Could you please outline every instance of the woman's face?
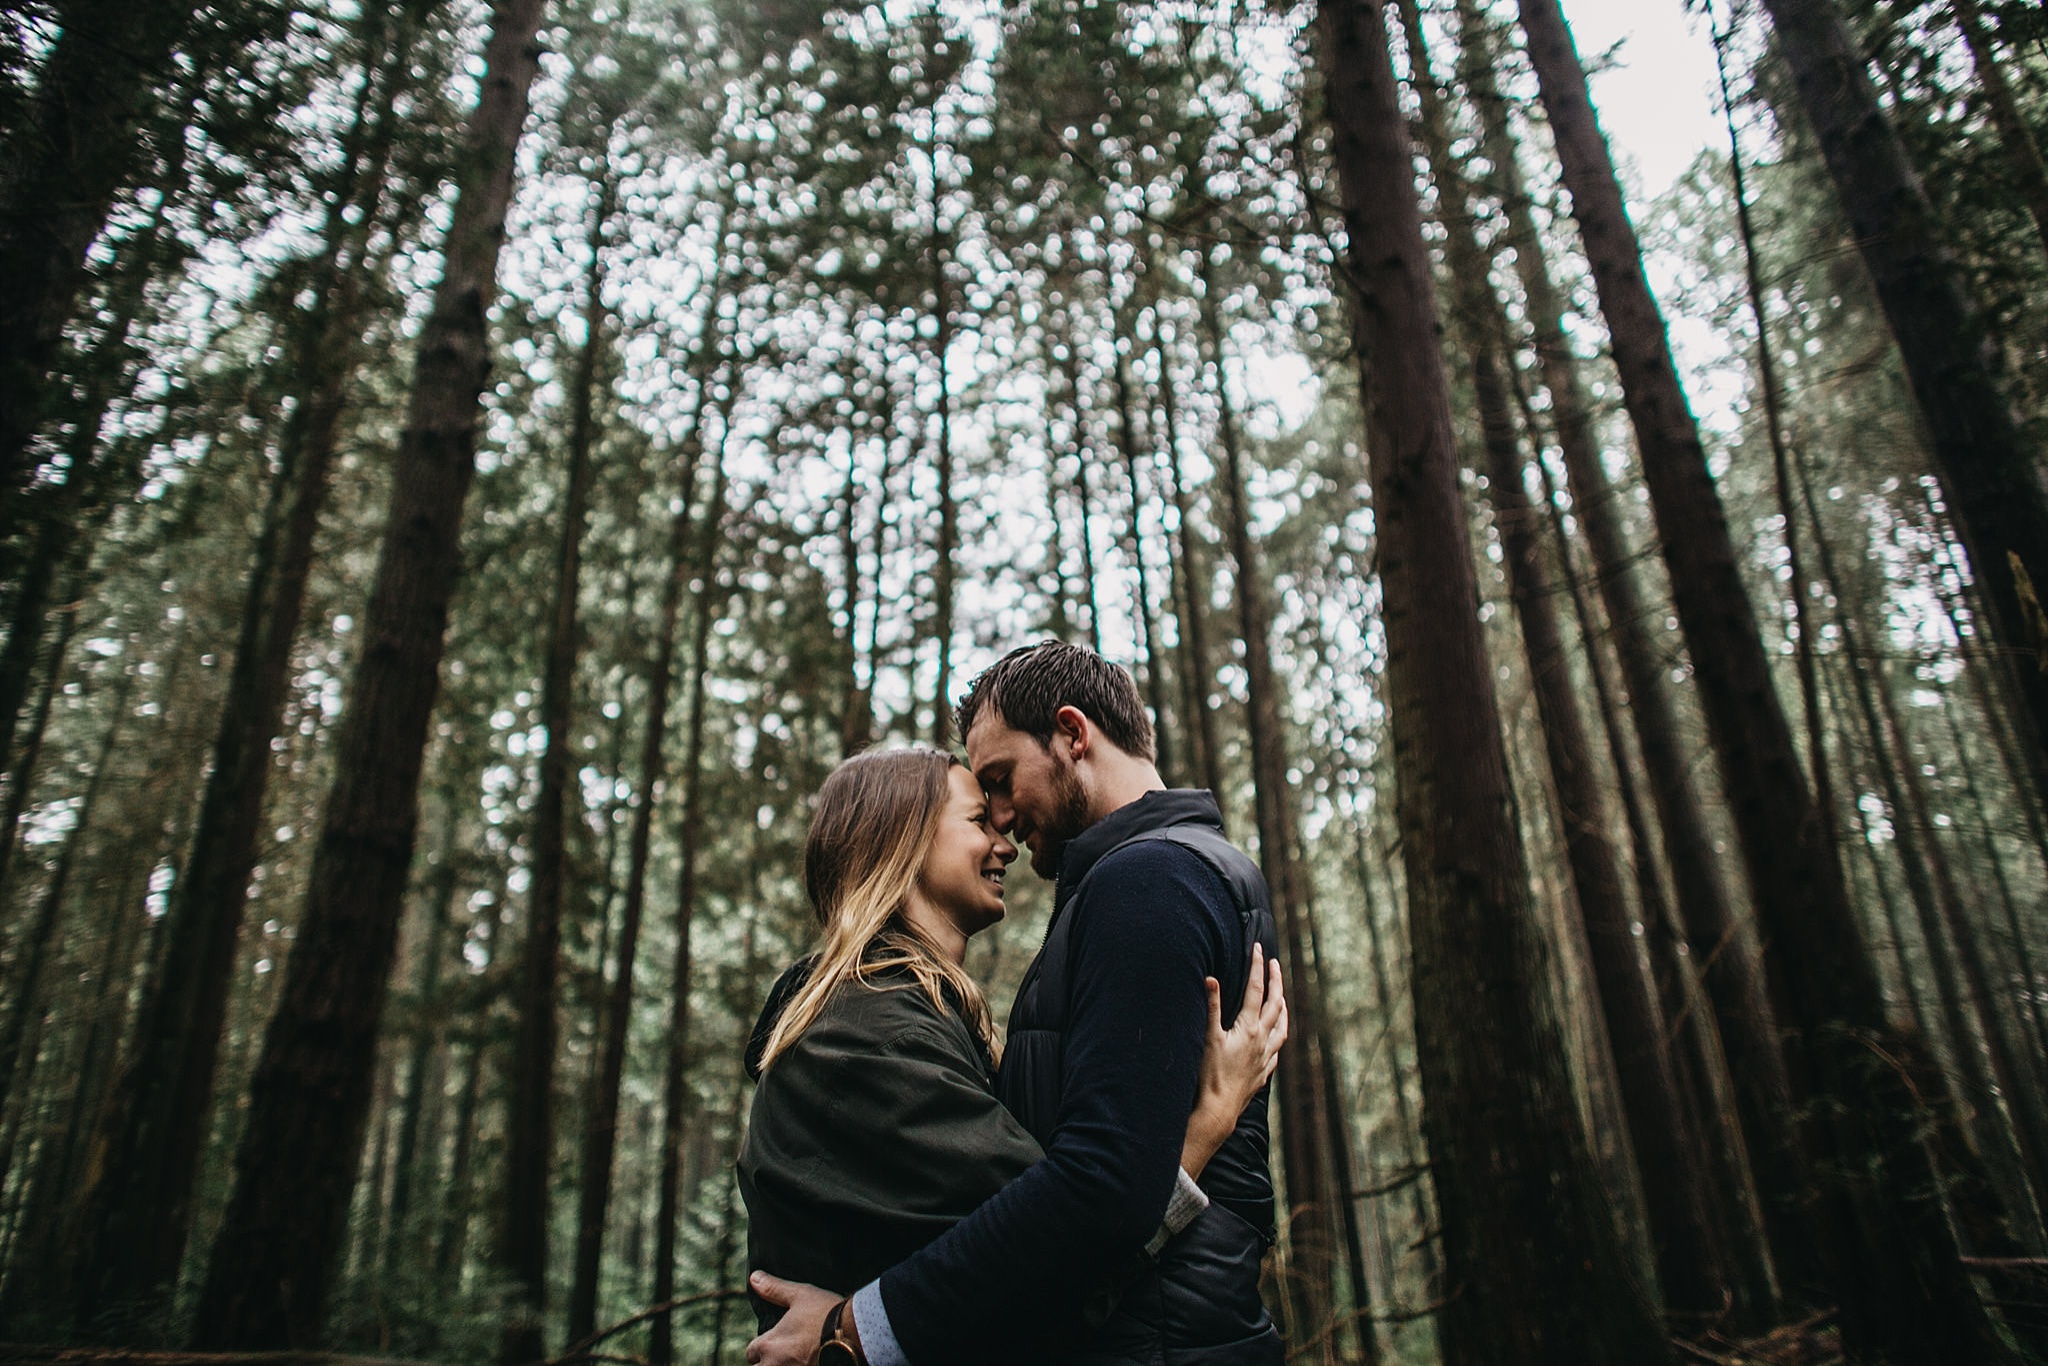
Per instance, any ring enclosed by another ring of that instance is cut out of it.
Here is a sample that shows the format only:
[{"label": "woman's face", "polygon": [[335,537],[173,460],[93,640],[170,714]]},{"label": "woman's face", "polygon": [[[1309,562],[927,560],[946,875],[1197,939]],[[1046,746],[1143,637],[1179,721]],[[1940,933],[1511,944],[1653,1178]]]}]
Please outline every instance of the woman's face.
[{"label": "woman's face", "polygon": [[1004,915],[1003,878],[1007,866],[1017,855],[1016,847],[991,827],[985,795],[967,769],[956,766],[949,768],[949,793],[938,827],[919,874],[917,888],[933,913],[964,938],[1000,921]]}]

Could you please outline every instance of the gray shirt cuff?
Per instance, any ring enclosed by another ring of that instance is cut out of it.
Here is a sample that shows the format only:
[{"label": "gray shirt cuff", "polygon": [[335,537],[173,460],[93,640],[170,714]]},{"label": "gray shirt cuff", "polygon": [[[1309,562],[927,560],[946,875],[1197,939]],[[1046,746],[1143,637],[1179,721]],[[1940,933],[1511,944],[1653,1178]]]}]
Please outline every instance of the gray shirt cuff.
[{"label": "gray shirt cuff", "polygon": [[1168,1241],[1195,1221],[1208,1207],[1210,1202],[1206,1194],[1185,1170],[1177,1168],[1175,1187],[1161,1225],[1145,1249],[1148,1256],[1156,1256]]},{"label": "gray shirt cuff", "polygon": [[[893,1331],[879,1288],[879,1280],[863,1287],[851,1297],[850,1307],[868,1366],[909,1366],[908,1359]],[[1161,1225],[1145,1249],[1147,1256],[1156,1256],[1170,1239],[1192,1224],[1209,1206],[1209,1197],[1185,1170],[1176,1168],[1176,1183]]]},{"label": "gray shirt cuff", "polygon": [[862,1352],[869,1366],[908,1366],[908,1360],[895,1335],[882,1300],[878,1281],[872,1281],[852,1296],[850,1307],[860,1339]]}]

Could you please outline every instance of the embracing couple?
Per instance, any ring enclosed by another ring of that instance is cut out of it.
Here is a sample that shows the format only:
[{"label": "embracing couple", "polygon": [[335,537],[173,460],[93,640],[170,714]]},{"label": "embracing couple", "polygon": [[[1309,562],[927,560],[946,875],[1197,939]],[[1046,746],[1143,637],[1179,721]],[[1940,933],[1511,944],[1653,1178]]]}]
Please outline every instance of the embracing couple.
[{"label": "embracing couple", "polygon": [[[749,1047],[747,1067],[759,1082],[738,1173],[750,1217],[750,1284],[764,1332],[748,1346],[748,1362],[933,1366],[1017,1362],[1203,1366],[1278,1366],[1282,1345],[1257,1291],[1261,1258],[1274,1233],[1265,1089],[1286,1030],[1268,891],[1254,863],[1228,842],[1209,792],[1165,789],[1155,766],[1153,731],[1130,674],[1087,650],[1052,641],[1012,652],[974,681],[957,714],[968,762],[925,747],[868,751],[841,764],[818,793],[804,870],[823,941],[778,980]],[[1046,941],[1025,975],[1000,1045],[987,1001],[961,965],[969,937],[1003,918],[1003,876],[1020,843],[1057,893]]]}]

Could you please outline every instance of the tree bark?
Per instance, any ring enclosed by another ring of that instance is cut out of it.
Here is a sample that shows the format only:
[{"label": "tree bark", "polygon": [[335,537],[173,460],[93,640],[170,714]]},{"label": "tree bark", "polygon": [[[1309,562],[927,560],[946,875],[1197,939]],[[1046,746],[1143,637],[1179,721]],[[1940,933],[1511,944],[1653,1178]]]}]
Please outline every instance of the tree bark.
[{"label": "tree bark", "polygon": [[79,1290],[81,1323],[112,1305],[160,1300],[178,1273],[191,1225],[193,1192],[202,1161],[242,919],[256,862],[268,788],[319,526],[337,450],[344,391],[360,351],[363,251],[379,208],[396,133],[392,111],[402,62],[410,55],[412,20],[392,40],[374,14],[365,25],[365,75],[314,274],[314,303],[297,319],[292,378],[302,387],[279,439],[279,464],[250,570],[239,633],[190,854],[165,920],[164,962],[139,1020],[137,1043],[122,1070],[106,1152],[92,1164],[103,1181],[90,1195],[95,1209]]},{"label": "tree bark", "polygon": [[1334,1362],[1337,1333],[1333,1293],[1336,1272],[1335,1201],[1331,1174],[1321,1042],[1325,1035],[1320,992],[1306,932],[1306,872],[1299,859],[1288,754],[1271,651],[1273,621],[1260,556],[1250,531],[1246,477],[1236,416],[1229,396],[1224,342],[1215,290],[1204,260],[1203,319],[1215,371],[1227,530],[1235,564],[1239,624],[1244,646],[1250,737],[1260,861],[1270,889],[1287,959],[1288,992],[1298,1047],[1288,1055],[1276,1078],[1282,1120],[1280,1131],[1286,1185],[1289,1276],[1285,1289],[1294,1308],[1295,1352],[1310,1362]]},{"label": "tree bark", "polygon": [[1875,970],[1779,703],[1725,518],[1677,372],[1570,34],[1556,0],[1521,0],[1522,23],[1608,327],[1671,577],[1676,605],[1754,891],[1774,1006],[1791,1039],[1796,1099],[1822,1099],[1830,1111],[1809,1114],[1805,1135],[1823,1170],[1818,1223],[1849,1350],[1908,1362],[2009,1359],[1972,1286],[1941,1204],[1938,1179],[1920,1137],[1913,1086],[1918,1040],[1891,1028]]},{"label": "tree bark", "polygon": [[1622,1107],[1641,1181],[1658,1274],[1668,1308],[1704,1321],[1722,1313],[1728,1288],[1705,1211],[1706,1171],[1670,1066],[1664,1020],[1651,994],[1635,938],[1640,930],[1627,898],[1586,726],[1576,699],[1535,509],[1530,505],[1494,318],[1500,313],[1473,224],[1472,194],[1450,152],[1450,137],[1415,0],[1404,0],[1401,13],[1424,147],[1434,170],[1460,341],[1469,359],[1496,525],[1503,544],[1560,817],[1566,859],[1589,947],[1600,1011],[1615,1063]]},{"label": "tree bark", "polygon": [[1492,28],[1471,0],[1459,0],[1466,86],[1477,107],[1517,270],[1577,518],[1585,532],[1625,683],[1628,707],[1658,818],[1676,899],[1703,986],[1713,1006],[1744,1139],[1764,1213],[1773,1261],[1782,1285],[1803,1291],[1821,1279],[1805,1206],[1808,1185],[1805,1160],[1793,1130],[1789,1083],[1751,930],[1737,914],[1690,772],[1690,758],[1667,687],[1666,645],[1656,637],[1664,611],[1645,600],[1615,491],[1607,475],[1577,361],[1564,326],[1564,297],[1550,274],[1494,67],[1496,49]]},{"label": "tree bark", "polygon": [[2001,66],[1991,35],[1986,30],[1977,0],[1951,0],[1951,14],[1969,49],[1990,117],[2009,159],[2009,169],[2033,219],[2044,250],[2048,252],[2048,165]]},{"label": "tree bark", "polygon": [[363,650],[336,745],[337,771],[312,864],[306,910],[251,1085],[251,1108],[236,1164],[236,1181],[199,1298],[192,1335],[195,1346],[240,1350],[309,1344],[319,1339],[335,1249],[339,1246],[367,1118],[378,1024],[386,992],[416,828],[418,784],[459,551],[462,510],[474,472],[479,401],[489,368],[486,322],[516,169],[515,153],[539,64],[536,38],[546,0],[504,0],[486,46],[480,99],[469,125],[440,281],[419,348],[413,388],[396,464],[388,525],[363,624]]},{"label": "tree bark", "polygon": [[1175,600],[1180,614],[1181,667],[1189,716],[1188,738],[1194,753],[1192,768],[1196,778],[1217,798],[1220,810],[1226,813],[1216,715],[1209,698],[1211,688],[1207,620],[1208,581],[1199,563],[1197,534],[1191,522],[1191,507],[1181,459],[1178,405],[1172,379],[1173,354],[1170,327],[1159,333],[1160,402],[1163,409],[1170,493],[1176,516],[1174,547]]},{"label": "tree bark", "polygon": [[2026,741],[2037,754],[2048,739],[2048,672],[2032,667],[2030,657],[2048,650],[2028,626],[2020,588],[2019,565],[2039,584],[2048,582],[2048,501],[2036,446],[2025,434],[2004,391],[2001,359],[1983,314],[1946,247],[1939,217],[1877,97],[1866,64],[1832,0],[1764,0],[1808,122],[1816,135],[1849,225],[1903,359],[1973,572],[1991,601],[1990,634],[2009,654],[2025,708],[2018,718]]},{"label": "tree bark", "polygon": [[557,993],[570,795],[576,660],[580,654],[579,600],[583,546],[594,470],[593,450],[597,437],[596,393],[608,314],[603,299],[603,249],[615,198],[607,169],[609,129],[600,134],[587,245],[590,255],[582,316],[585,334],[572,381],[570,433],[561,530],[541,692],[541,723],[546,735],[532,835],[533,856],[513,1066],[513,1097],[507,1137],[506,1181],[496,1256],[512,1281],[514,1297],[499,1346],[504,1366],[517,1366],[544,1358],[550,1171],[553,1165],[553,1086],[558,1037]]},{"label": "tree bark", "polygon": [[56,12],[57,39],[35,78],[36,96],[27,126],[5,155],[0,181],[0,541],[12,535],[17,524],[20,496],[35,469],[29,445],[48,413],[51,371],[86,277],[86,257],[147,144],[134,130],[152,103],[152,86],[203,13],[194,7],[147,0],[68,0]]},{"label": "tree bark", "polygon": [[1157,766],[1170,785],[1178,785],[1179,771],[1175,759],[1166,698],[1163,654],[1159,647],[1142,528],[1144,498],[1140,470],[1141,437],[1136,428],[1128,356],[1118,350],[1114,375],[1119,438],[1125,465],[1131,508],[1129,542],[1135,575],[1135,615],[1146,663],[1144,682],[1155,725]]},{"label": "tree bark", "polygon": [[[703,771],[709,642],[715,615],[722,601],[716,582],[720,541],[727,519],[727,482],[723,448],[730,429],[730,413],[742,381],[736,372],[728,378],[721,403],[718,446],[713,449],[712,485],[697,536],[695,615],[682,780],[684,789],[676,922],[676,942],[665,1067],[653,1300],[659,1305],[675,1299],[676,1244],[680,1214],[682,1151],[688,1101],[686,1082],[690,1022],[689,1001],[692,984],[692,927],[697,906],[704,810]],[[671,1366],[675,1358],[671,1316],[663,1315],[654,1320],[649,1347],[649,1366]]]},{"label": "tree bark", "polygon": [[1543,1007],[1542,944],[1519,833],[1512,817],[1499,715],[1480,623],[1427,248],[1423,239],[1413,162],[1392,66],[1383,0],[1323,0],[1318,13],[1319,57],[1347,239],[1345,257],[1354,304],[1353,338],[1363,381],[1388,653],[1386,673],[1413,941],[1416,1025],[1425,1099],[1424,1119],[1443,1224],[1447,1283],[1437,1321],[1446,1363],[1650,1363],[1669,1355],[1650,1300],[1628,1271],[1612,1213],[1586,1151],[1557,1022]]},{"label": "tree bark", "polygon": [[[639,781],[633,800],[626,887],[621,911],[616,971],[606,997],[597,1079],[582,1152],[578,1227],[568,1333],[570,1342],[581,1341],[595,1331],[605,1222],[616,1152],[620,1094],[629,1033],[638,945],[643,920],[654,816],[664,791],[662,752],[665,745],[681,608],[693,560],[690,551],[691,499],[704,447],[702,426],[714,373],[706,363],[714,349],[705,341],[695,358],[697,375],[695,408],[679,459],[679,488],[668,534],[667,567],[654,645],[646,662],[646,712],[639,751]],[[716,274],[705,290],[709,303],[701,323],[707,333],[716,326],[715,311],[723,277]]]}]

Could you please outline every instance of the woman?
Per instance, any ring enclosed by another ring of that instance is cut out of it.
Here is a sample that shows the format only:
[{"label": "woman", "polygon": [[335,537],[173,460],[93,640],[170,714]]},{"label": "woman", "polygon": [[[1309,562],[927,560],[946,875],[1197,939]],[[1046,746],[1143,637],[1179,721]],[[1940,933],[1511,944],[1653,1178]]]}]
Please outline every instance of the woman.
[{"label": "woman", "polygon": [[[848,1294],[944,1232],[1043,1156],[1040,1147],[996,1099],[991,1085],[999,1047],[986,999],[962,966],[968,938],[1003,918],[1003,873],[1018,851],[990,825],[984,796],[964,765],[936,749],[870,751],[842,763],[821,788],[806,845],[806,887],[825,934],[821,948],[778,980],[750,1043],[747,1068],[760,1082],[737,1169],[750,1218],[750,1266]],[[1222,1030],[1219,986],[1209,980],[1209,1040],[1198,1103],[1190,1119],[1180,1165],[1197,1176],[1271,1072],[1286,1031],[1284,1001],[1257,958],[1234,1029]],[[756,1300],[764,1328],[781,1312]]]}]

